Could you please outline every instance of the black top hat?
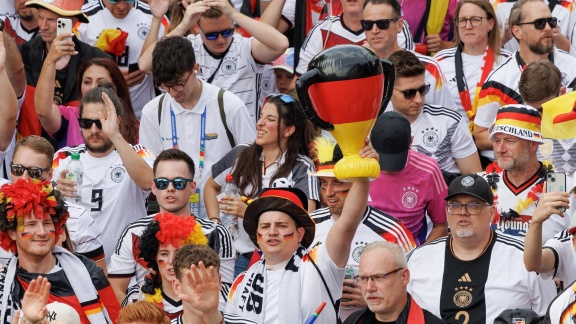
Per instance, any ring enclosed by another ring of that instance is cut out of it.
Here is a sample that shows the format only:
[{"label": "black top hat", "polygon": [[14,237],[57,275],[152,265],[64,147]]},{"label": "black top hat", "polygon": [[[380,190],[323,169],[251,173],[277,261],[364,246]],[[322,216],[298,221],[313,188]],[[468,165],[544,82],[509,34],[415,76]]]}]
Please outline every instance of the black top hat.
[{"label": "black top hat", "polygon": [[297,227],[303,227],[305,231],[301,244],[303,247],[308,248],[314,240],[315,232],[315,223],[309,215],[307,211],[307,205],[308,198],[300,189],[294,188],[269,188],[262,191],[260,197],[250,204],[246,209],[243,222],[243,226],[253,243],[258,246],[256,233],[258,226],[259,217],[264,213],[270,211],[278,211],[288,214],[296,223]]}]

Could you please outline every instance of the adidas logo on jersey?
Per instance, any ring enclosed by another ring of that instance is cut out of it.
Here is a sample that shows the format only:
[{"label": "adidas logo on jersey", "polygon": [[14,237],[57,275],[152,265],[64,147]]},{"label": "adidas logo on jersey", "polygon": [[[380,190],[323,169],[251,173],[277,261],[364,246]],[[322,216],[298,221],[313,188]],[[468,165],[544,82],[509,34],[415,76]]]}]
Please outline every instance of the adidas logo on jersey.
[{"label": "adidas logo on jersey", "polygon": [[458,282],[472,282],[472,281],[468,273],[467,273],[464,275],[459,279],[458,278]]}]

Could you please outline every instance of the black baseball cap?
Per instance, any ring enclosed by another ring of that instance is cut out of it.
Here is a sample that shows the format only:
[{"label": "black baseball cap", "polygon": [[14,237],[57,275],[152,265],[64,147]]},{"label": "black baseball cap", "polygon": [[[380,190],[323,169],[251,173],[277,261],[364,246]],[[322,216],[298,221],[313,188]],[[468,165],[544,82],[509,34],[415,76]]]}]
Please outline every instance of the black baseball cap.
[{"label": "black baseball cap", "polygon": [[470,174],[466,175],[462,175],[453,180],[450,185],[448,189],[448,196],[444,199],[448,200],[455,195],[464,194],[470,195],[480,199],[492,205],[494,201],[493,194],[489,184],[484,178],[476,174]]},{"label": "black baseball cap", "polygon": [[372,145],[379,155],[379,162],[381,170],[386,171],[400,171],[404,169],[408,156],[408,152],[411,140],[411,129],[410,122],[404,116],[399,113],[391,111],[383,113],[376,121],[370,135]]}]

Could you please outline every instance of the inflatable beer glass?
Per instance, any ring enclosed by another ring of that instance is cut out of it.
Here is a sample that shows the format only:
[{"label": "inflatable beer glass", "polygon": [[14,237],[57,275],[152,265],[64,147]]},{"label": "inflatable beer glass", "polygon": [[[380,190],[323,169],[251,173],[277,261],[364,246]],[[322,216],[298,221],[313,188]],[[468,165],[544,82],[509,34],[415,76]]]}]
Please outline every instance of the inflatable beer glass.
[{"label": "inflatable beer glass", "polygon": [[298,96],[304,111],[310,120],[317,126],[330,132],[338,143],[344,156],[334,167],[334,174],[338,179],[369,178],[378,178],[380,170],[378,162],[373,159],[362,159],[357,152],[364,146],[364,140],[369,134],[376,120],[386,107],[391,97],[393,89],[395,72],[393,64],[387,60],[381,59],[371,51],[358,45],[340,45],[328,49],[320,53],[311,60],[308,66],[308,71],[300,76],[296,83]]}]

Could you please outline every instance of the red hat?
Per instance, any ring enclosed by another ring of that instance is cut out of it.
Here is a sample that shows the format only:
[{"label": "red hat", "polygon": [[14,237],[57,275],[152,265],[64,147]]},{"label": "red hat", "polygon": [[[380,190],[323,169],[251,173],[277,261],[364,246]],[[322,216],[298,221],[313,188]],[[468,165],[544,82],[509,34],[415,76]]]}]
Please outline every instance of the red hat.
[{"label": "red hat", "polygon": [[61,16],[68,17],[77,17],[80,22],[86,23],[90,22],[88,18],[81,10],[85,0],[30,0],[25,3],[26,7],[39,8],[43,8],[51,11]]}]

